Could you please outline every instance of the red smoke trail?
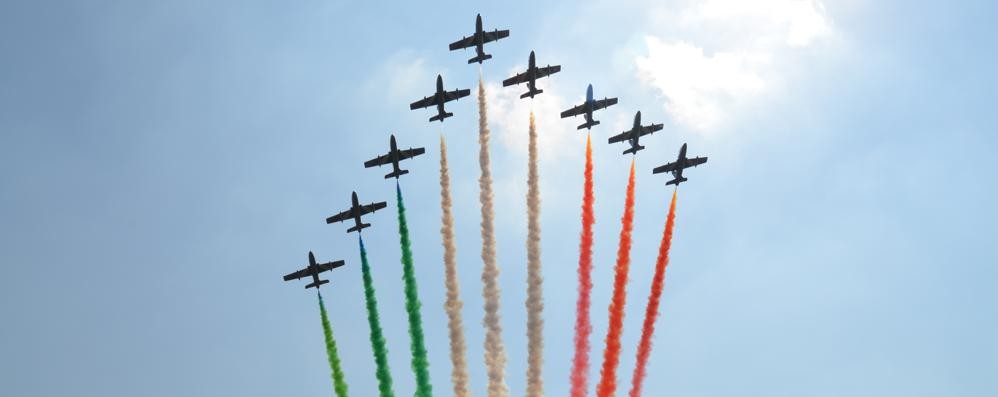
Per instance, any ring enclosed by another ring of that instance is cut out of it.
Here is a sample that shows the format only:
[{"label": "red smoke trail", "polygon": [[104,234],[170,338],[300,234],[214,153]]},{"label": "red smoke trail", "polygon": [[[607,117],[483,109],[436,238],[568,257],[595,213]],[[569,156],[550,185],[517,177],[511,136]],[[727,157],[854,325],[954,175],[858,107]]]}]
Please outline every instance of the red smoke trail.
[{"label": "red smoke trail", "polygon": [[614,287],[611,303],[609,307],[609,324],[606,339],[600,382],[597,386],[596,392],[599,397],[613,397],[616,389],[616,371],[619,363],[620,347],[620,339],[623,327],[624,308],[626,303],[626,286],[628,278],[630,258],[631,236],[634,206],[635,164],[632,158],[626,194],[624,214],[621,221],[622,225],[615,269]]},{"label": "red smoke trail", "polygon": [[655,324],[658,314],[658,309],[664,284],[665,271],[669,260],[668,256],[671,245],[671,241],[673,233],[677,192],[674,192],[669,209],[666,223],[657,258],[655,272],[647,304],[642,333],[637,352],[636,365],[633,372],[631,389],[629,393],[630,397],[641,397],[643,383],[646,373],[646,366],[652,348],[651,339],[655,330]]},{"label": "red smoke trail", "polygon": [[585,170],[584,171],[584,192],[582,210],[582,229],[580,237],[580,255],[578,271],[579,281],[574,343],[575,341],[575,348],[571,378],[571,397],[585,397],[588,387],[589,353],[590,348],[589,339],[592,330],[590,320],[590,307],[592,284],[591,276],[592,264],[593,225],[595,221],[593,213],[594,197],[592,171],[593,173],[591,139],[587,137]]}]

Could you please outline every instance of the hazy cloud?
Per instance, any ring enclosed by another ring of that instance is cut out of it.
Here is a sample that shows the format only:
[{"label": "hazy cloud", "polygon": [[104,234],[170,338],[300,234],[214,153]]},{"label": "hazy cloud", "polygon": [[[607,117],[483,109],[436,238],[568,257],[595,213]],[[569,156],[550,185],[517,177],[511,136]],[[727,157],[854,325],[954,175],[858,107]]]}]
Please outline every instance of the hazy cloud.
[{"label": "hazy cloud", "polygon": [[666,110],[679,123],[701,131],[707,131],[724,122],[740,105],[757,99],[779,82],[780,71],[799,49],[812,46],[833,34],[831,23],[820,2],[808,0],[767,0],[749,1],[727,0],[709,0],[690,4],[679,12],[654,12],[655,26],[671,26],[678,30],[664,35],[650,34],[645,36],[646,54],[634,58],[638,79],[656,88],[666,99]]}]

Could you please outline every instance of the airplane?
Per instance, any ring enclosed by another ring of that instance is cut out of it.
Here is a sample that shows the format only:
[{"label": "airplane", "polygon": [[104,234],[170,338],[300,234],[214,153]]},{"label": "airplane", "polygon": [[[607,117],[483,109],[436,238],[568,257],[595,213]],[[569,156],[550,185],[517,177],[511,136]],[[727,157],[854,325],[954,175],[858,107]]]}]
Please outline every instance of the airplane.
[{"label": "airplane", "polygon": [[623,154],[635,154],[640,150],[646,148],[638,143],[641,136],[648,135],[663,129],[663,124],[653,124],[646,126],[641,126],[641,113],[639,110],[635,116],[632,129],[628,130],[609,138],[608,142],[612,144],[618,142],[629,141],[631,147],[623,152]]},{"label": "airplane", "polygon": [[678,187],[679,183],[687,181],[688,179],[682,176],[684,169],[702,164],[707,161],[707,157],[686,158],[687,145],[685,142],[680,149],[677,161],[672,163],[657,167],[653,169],[653,174],[668,172],[671,172],[674,177],[674,179],[666,183],[666,185],[674,184]]},{"label": "airplane", "polygon": [[484,53],[484,44],[504,38],[509,36],[509,30],[495,30],[491,32],[483,31],[483,27],[481,15],[479,13],[476,18],[476,30],[472,37],[465,37],[449,45],[450,51],[468,48],[474,46],[476,50],[476,57],[467,60],[469,64],[477,62],[481,65],[484,60],[491,59],[492,55]]},{"label": "airplane", "polygon": [[371,226],[370,224],[361,222],[361,216],[365,214],[371,213],[386,207],[386,202],[378,202],[365,205],[360,205],[356,192],[352,192],[352,205],[350,209],[339,213],[326,219],[327,224],[353,219],[356,225],[347,230],[348,233],[356,231],[359,232],[364,228]]},{"label": "airplane", "polygon": [[314,288],[318,289],[323,284],[329,283],[329,280],[319,280],[319,274],[345,265],[344,260],[340,260],[319,264],[317,263],[313,254],[310,250],[309,255],[309,265],[305,268],[286,275],[283,277],[284,281],[289,281],[311,276],[313,280],[313,282],[305,286],[306,289],[310,288]]},{"label": "airplane", "polygon": [[425,153],[425,148],[419,148],[403,150],[398,150],[395,136],[392,134],[390,138],[390,149],[388,153],[377,157],[364,163],[365,168],[372,168],[370,167],[392,164],[393,168],[393,172],[385,175],[385,179],[393,177],[397,179],[402,175],[407,174],[409,170],[400,169],[399,162]]},{"label": "airplane", "polygon": [[535,53],[531,50],[529,57],[527,70],[503,81],[504,87],[527,82],[528,92],[521,95],[520,98],[532,97],[544,91],[536,89],[536,79],[542,78],[560,71],[561,69],[560,65],[543,67],[537,68],[535,62]]},{"label": "airplane", "polygon": [[460,89],[448,92],[444,90],[442,76],[438,74],[436,82],[436,92],[430,97],[424,97],[424,99],[414,102],[410,106],[410,110],[420,109],[436,105],[438,111],[437,115],[430,118],[429,121],[439,121],[443,122],[445,118],[453,116],[453,113],[446,112],[444,108],[445,103],[451,101],[470,95],[470,89]]},{"label": "airplane", "polygon": [[613,105],[617,103],[617,98],[605,98],[601,100],[593,100],[593,89],[591,84],[587,87],[586,101],[582,104],[574,107],[561,113],[561,118],[580,115],[584,115],[586,122],[576,128],[580,130],[584,128],[590,129],[601,122],[593,119],[593,112]]}]

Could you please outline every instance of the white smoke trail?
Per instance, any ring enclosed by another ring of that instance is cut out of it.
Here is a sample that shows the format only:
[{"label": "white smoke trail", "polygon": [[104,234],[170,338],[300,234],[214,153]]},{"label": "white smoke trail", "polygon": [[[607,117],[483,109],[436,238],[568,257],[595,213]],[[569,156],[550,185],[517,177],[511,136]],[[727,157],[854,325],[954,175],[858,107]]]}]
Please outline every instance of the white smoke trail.
[{"label": "white smoke trail", "polygon": [[502,337],[502,330],[500,318],[500,289],[498,283],[500,270],[497,263],[494,227],[494,217],[492,183],[489,150],[489,140],[490,132],[487,125],[486,102],[484,83],[480,77],[478,93],[478,100],[480,116],[479,123],[479,137],[480,149],[479,160],[481,171],[479,182],[480,187],[482,250],[481,254],[484,264],[481,278],[483,283],[484,316],[483,323],[486,329],[485,348],[485,360],[488,377],[488,397],[507,397],[508,389],[504,379],[506,358]]},{"label": "white smoke trail", "polygon": [[525,303],[528,316],[527,322],[528,352],[527,387],[526,397],[542,397],[544,393],[544,385],[542,376],[543,358],[543,310],[544,306],[542,293],[543,281],[541,268],[540,247],[540,200],[538,167],[537,162],[537,135],[534,115],[531,110],[529,122],[527,213],[528,217],[528,234],[526,243],[528,260],[527,298]]},{"label": "white smoke trail", "polygon": [[442,224],[440,229],[444,251],[446,297],[445,310],[448,316],[448,325],[450,344],[450,358],[452,362],[452,372],[451,377],[455,397],[470,397],[466,358],[466,345],[463,331],[462,302],[460,298],[460,293],[456,259],[456,244],[454,238],[454,220],[451,210],[452,206],[450,190],[450,180],[447,159],[447,150],[444,135],[440,135],[440,177],[442,220]]}]

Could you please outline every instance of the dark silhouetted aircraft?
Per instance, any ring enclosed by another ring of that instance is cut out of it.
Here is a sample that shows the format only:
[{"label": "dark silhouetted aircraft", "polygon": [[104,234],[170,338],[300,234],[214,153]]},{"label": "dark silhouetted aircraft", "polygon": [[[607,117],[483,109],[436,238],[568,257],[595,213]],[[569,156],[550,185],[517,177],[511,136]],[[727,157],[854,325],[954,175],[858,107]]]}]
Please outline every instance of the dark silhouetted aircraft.
[{"label": "dark silhouetted aircraft", "polygon": [[341,260],[319,264],[316,261],[312,252],[310,250],[309,255],[309,263],[307,267],[284,276],[284,281],[289,281],[311,276],[313,280],[313,282],[305,286],[305,288],[318,288],[320,286],[329,282],[328,280],[319,280],[319,274],[345,265],[345,261]]},{"label": "dark silhouetted aircraft", "polygon": [[542,67],[538,68],[535,63],[535,53],[531,50],[529,57],[527,70],[503,81],[503,86],[509,86],[527,82],[528,92],[521,95],[520,98],[532,97],[543,92],[543,90],[536,89],[536,79],[542,78],[560,71],[561,69],[560,65]]},{"label": "dark silhouetted aircraft", "polygon": [[623,154],[635,154],[640,150],[646,148],[638,143],[641,136],[648,135],[663,129],[663,124],[653,124],[646,126],[641,126],[641,113],[639,110],[635,116],[632,129],[623,132],[609,138],[608,142],[612,144],[618,142],[629,141],[631,147],[623,152]]},{"label": "dark silhouetted aircraft", "polygon": [[350,209],[339,213],[326,219],[327,224],[344,221],[350,219],[354,219],[355,225],[347,230],[348,233],[356,231],[359,232],[364,228],[371,226],[370,224],[364,223],[360,220],[362,215],[374,212],[378,210],[386,207],[386,202],[378,202],[365,205],[360,205],[356,192],[352,192],[352,205]]},{"label": "dark silhouetted aircraft", "polygon": [[444,119],[454,115],[445,111],[444,103],[451,101],[470,95],[470,89],[460,89],[448,92],[444,90],[442,76],[438,74],[436,82],[436,91],[434,95],[412,103],[409,108],[412,110],[424,108],[435,105],[438,111],[437,115],[430,118],[429,121],[444,121]]},{"label": "dark silhouetted aircraft", "polygon": [[393,168],[393,172],[385,175],[385,179],[393,177],[397,179],[402,175],[406,174],[410,171],[399,168],[399,162],[425,153],[425,148],[419,148],[403,150],[398,150],[395,136],[391,134],[390,141],[390,149],[388,153],[377,157],[364,163],[365,168],[372,168],[370,167],[392,164]]},{"label": "dark silhouetted aircraft", "polygon": [[617,98],[605,98],[601,100],[593,100],[593,89],[591,84],[587,87],[586,101],[582,104],[574,107],[561,113],[561,118],[580,115],[584,115],[586,122],[576,128],[581,129],[585,128],[590,129],[601,122],[593,119],[593,112],[613,105],[617,103]]},{"label": "dark silhouetted aircraft", "polygon": [[476,57],[467,60],[469,64],[477,62],[481,64],[484,60],[491,59],[492,55],[484,53],[484,44],[504,38],[509,36],[509,30],[495,30],[491,32],[483,31],[483,27],[481,15],[479,13],[476,18],[476,24],[475,33],[470,37],[463,37],[462,39],[450,44],[449,48],[451,51],[468,48],[474,46],[476,50]]},{"label": "dark silhouetted aircraft", "polygon": [[672,173],[674,179],[666,183],[666,185],[674,184],[678,186],[679,183],[687,181],[689,179],[683,177],[683,170],[687,168],[696,166],[704,163],[707,161],[707,157],[686,158],[687,145],[685,142],[681,148],[676,162],[669,163],[665,165],[657,167],[653,169],[653,174],[668,172]]}]

